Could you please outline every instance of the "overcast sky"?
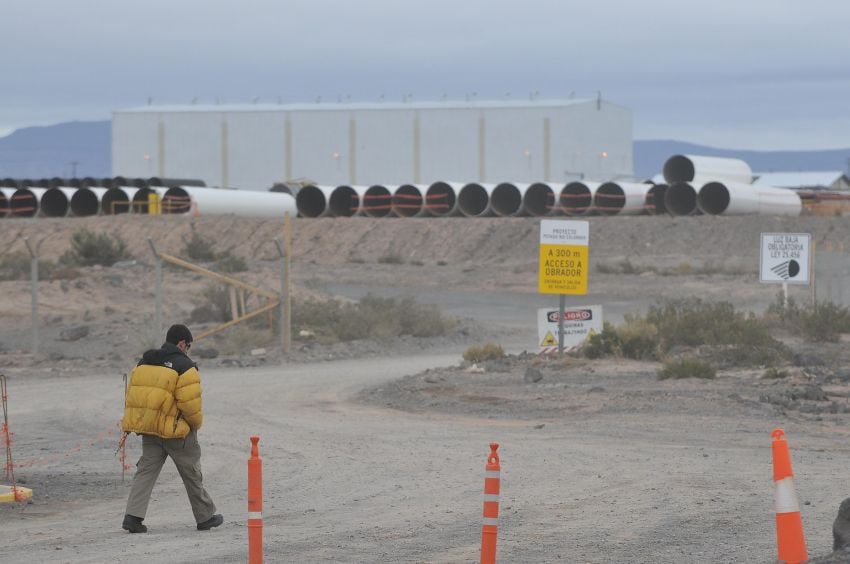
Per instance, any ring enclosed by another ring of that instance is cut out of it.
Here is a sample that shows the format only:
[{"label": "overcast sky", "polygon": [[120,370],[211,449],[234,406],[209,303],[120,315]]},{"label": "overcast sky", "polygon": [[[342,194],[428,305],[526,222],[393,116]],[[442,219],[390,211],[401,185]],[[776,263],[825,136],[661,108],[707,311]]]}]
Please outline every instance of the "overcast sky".
[{"label": "overcast sky", "polygon": [[850,0],[835,0],[420,0],[4,0],[0,6],[3,31],[0,43],[0,135],[21,126],[110,118],[111,110],[155,103],[249,102],[258,97],[261,102],[346,101],[400,100],[408,93],[417,101],[464,98],[475,91],[477,99],[527,99],[532,91],[545,98],[601,96],[633,111],[635,139],[676,139],[726,148],[757,149],[812,149],[850,147]]}]

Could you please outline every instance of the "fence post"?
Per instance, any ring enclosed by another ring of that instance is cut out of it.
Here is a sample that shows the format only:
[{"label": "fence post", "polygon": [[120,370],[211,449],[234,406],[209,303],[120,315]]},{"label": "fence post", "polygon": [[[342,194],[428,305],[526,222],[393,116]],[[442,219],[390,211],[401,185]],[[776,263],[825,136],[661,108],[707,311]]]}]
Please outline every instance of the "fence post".
[{"label": "fence post", "polygon": [[162,331],[162,261],[153,241],[149,236],[147,240],[155,258],[155,308],[154,333],[158,339]]},{"label": "fence post", "polygon": [[39,350],[38,319],[38,282],[39,278],[38,267],[38,258],[36,253],[29,241],[28,237],[24,237],[24,242],[29,252],[31,259],[30,263],[31,291],[31,326],[32,351],[33,357],[37,357]]}]

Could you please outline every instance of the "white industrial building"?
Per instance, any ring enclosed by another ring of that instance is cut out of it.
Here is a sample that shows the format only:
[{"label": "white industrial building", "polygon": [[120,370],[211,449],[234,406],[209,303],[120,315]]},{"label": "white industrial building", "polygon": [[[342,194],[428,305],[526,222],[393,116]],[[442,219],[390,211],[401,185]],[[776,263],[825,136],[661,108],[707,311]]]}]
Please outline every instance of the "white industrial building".
[{"label": "white industrial building", "polygon": [[631,177],[633,172],[631,111],[603,100],[584,99],[555,100],[444,102],[420,103],[282,104],[153,106],[114,111],[112,122],[112,174],[133,177],[201,178],[209,185],[264,190],[279,182],[305,179],[323,185],[422,184],[443,181],[496,183],[506,181],[560,183],[582,178],[605,180]]}]

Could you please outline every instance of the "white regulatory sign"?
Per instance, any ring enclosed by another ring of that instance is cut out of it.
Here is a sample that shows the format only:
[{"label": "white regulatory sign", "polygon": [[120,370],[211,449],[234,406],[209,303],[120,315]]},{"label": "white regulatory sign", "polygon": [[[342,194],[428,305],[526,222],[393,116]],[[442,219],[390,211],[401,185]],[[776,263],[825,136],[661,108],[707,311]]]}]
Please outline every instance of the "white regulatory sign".
[{"label": "white regulatory sign", "polygon": [[[564,320],[564,350],[568,351],[582,344],[591,334],[601,332],[603,328],[602,309],[601,305],[566,308],[563,312]],[[539,354],[558,353],[559,320],[559,314],[558,307],[538,309],[538,332]]]},{"label": "white regulatory sign", "polygon": [[760,271],[760,283],[809,284],[810,234],[788,233],[761,233]]}]

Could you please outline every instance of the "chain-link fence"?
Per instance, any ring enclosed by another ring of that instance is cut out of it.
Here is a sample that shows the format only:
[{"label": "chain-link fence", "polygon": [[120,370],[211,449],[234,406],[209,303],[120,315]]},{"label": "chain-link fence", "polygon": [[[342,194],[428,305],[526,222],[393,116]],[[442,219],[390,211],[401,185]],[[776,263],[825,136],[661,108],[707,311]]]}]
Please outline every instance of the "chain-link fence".
[{"label": "chain-link fence", "polygon": [[846,245],[842,242],[835,243],[831,242],[824,242],[817,246],[815,255],[814,273],[815,295],[818,302],[831,302],[839,306],[850,307],[850,244]]}]

